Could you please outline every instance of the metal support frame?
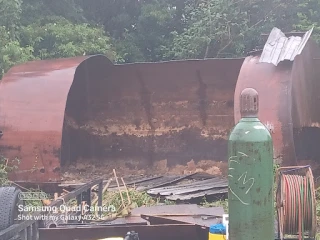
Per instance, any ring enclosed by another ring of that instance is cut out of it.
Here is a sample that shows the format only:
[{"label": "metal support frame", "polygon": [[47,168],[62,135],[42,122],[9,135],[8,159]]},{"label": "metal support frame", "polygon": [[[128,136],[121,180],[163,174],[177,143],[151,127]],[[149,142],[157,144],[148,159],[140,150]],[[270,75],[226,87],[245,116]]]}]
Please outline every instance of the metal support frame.
[{"label": "metal support frame", "polygon": [[23,240],[39,240],[39,225],[38,221],[25,221],[19,224],[15,224],[4,230],[0,232],[0,240],[8,240],[13,238],[14,237],[18,236]]}]

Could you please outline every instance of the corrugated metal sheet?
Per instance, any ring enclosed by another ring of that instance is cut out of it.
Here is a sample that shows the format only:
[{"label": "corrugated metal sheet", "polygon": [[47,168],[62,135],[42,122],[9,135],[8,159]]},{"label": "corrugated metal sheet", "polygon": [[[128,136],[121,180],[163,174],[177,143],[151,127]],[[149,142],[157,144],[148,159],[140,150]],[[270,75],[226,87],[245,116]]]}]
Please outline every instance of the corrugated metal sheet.
[{"label": "corrugated metal sheet", "polygon": [[295,57],[301,53],[307,42],[312,34],[313,28],[306,32],[303,37],[298,36],[294,36],[286,37],[284,33],[278,28],[273,28],[269,36],[265,45],[259,61],[261,63],[271,63],[276,66],[282,61],[286,60],[293,61]]}]

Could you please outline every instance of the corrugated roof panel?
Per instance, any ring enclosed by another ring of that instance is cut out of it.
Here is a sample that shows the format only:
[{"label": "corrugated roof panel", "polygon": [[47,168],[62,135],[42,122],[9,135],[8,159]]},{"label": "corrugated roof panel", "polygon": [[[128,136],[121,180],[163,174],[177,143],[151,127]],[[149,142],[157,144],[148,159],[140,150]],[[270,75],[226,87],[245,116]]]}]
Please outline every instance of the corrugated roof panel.
[{"label": "corrugated roof panel", "polygon": [[306,32],[303,37],[296,36],[286,37],[284,33],[278,28],[273,28],[269,36],[265,45],[259,61],[260,63],[264,62],[265,63],[271,63],[277,66],[281,61],[288,60],[293,61],[295,57],[301,53],[307,42],[312,34],[313,28]]}]

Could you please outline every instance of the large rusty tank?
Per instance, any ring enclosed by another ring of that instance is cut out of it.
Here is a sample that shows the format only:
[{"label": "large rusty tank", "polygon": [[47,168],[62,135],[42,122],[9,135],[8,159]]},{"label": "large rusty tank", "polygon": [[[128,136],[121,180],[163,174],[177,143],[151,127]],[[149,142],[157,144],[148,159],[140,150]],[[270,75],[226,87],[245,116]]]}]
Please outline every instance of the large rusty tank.
[{"label": "large rusty tank", "polygon": [[13,67],[3,78],[0,84],[0,128],[3,132],[0,142],[0,153],[11,159],[16,157],[21,160],[17,170],[10,175],[11,179],[21,184],[28,183],[32,184],[57,183],[68,178],[80,177],[83,172],[104,176],[114,168],[122,174],[151,174],[163,172],[182,173],[209,170],[215,171],[217,166],[223,171],[227,166],[227,141],[229,133],[240,118],[239,99],[240,92],[245,88],[254,88],[258,91],[260,100],[259,118],[270,130],[274,143],[274,160],[284,165],[294,165],[306,160],[317,160],[320,156],[320,149],[317,144],[320,139],[320,111],[318,111],[320,80],[318,82],[320,50],[316,43],[311,39],[312,29],[305,33],[285,34],[275,27],[269,35],[262,51],[258,51],[245,58],[233,59],[213,59],[115,65],[103,55],[31,62]]},{"label": "large rusty tank", "polygon": [[255,88],[259,93],[260,103],[259,118],[270,129],[274,143],[274,157],[276,161],[284,166],[296,165],[305,160],[313,160],[313,164],[317,162],[320,156],[320,149],[318,145],[320,139],[319,122],[320,124],[319,97],[320,84],[319,77],[319,69],[320,49],[315,42],[311,39],[312,29],[304,33],[289,33],[285,34],[275,27],[271,32],[262,51],[255,52],[245,59],[240,72],[235,92],[234,111],[235,109],[235,122],[239,121],[240,117],[239,101],[239,97],[242,90],[248,87]]},{"label": "large rusty tank", "polygon": [[0,128],[4,134],[0,141],[0,153],[11,159],[16,157],[21,160],[17,170],[10,175],[11,179],[21,184],[26,183],[37,184],[61,182],[63,173],[68,171],[68,167],[80,162],[95,166],[97,171],[104,167],[111,171],[113,167],[120,171],[125,168],[135,172],[153,170],[163,163],[167,172],[177,166],[185,166],[191,162],[195,165],[193,171],[197,170],[197,162],[202,161],[210,167],[222,161],[227,164],[227,137],[234,124],[234,93],[239,72],[244,59],[215,59],[115,65],[103,55],[31,62],[13,67],[4,76],[0,84]]}]

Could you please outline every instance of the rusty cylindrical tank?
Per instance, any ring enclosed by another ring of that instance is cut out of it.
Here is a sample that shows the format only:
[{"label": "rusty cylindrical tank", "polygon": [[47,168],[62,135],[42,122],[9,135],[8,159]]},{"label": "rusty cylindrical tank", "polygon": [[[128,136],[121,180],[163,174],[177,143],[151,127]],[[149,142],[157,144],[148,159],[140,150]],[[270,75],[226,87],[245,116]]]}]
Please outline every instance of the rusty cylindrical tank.
[{"label": "rusty cylindrical tank", "polygon": [[250,88],[246,88],[241,92],[240,99],[241,119],[230,134],[228,145],[229,165],[228,179],[229,179],[229,240],[253,240],[258,238],[261,240],[267,240],[274,239],[273,178],[273,143],[270,133],[257,117],[259,104],[257,90]]}]

